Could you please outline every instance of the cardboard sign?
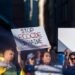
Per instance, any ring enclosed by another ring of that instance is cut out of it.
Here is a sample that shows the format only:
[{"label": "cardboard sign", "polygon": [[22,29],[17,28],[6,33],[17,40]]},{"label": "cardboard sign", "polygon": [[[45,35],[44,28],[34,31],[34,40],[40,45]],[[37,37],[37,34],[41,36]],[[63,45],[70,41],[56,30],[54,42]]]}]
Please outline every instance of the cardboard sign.
[{"label": "cardboard sign", "polygon": [[13,29],[11,30],[13,34],[17,47],[21,48],[19,49],[22,50],[29,50],[38,49],[47,48],[51,47],[47,38],[45,31],[43,27],[27,27],[29,28],[25,28]]},{"label": "cardboard sign", "polygon": [[[75,28],[58,28],[58,38],[61,42],[62,43],[58,43],[58,51],[60,51],[61,50],[62,52],[66,49],[67,48],[74,52],[75,52]],[[64,49],[63,51],[62,48],[63,49]],[[61,44],[62,44],[62,45],[61,46]]]}]

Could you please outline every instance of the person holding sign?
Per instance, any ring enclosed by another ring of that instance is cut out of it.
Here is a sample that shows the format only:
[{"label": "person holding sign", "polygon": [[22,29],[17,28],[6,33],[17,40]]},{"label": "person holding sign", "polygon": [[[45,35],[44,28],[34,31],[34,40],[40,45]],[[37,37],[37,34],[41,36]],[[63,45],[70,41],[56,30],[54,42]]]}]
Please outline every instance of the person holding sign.
[{"label": "person holding sign", "polygon": [[25,71],[24,70],[24,62],[21,58],[21,52],[19,48],[17,46],[16,49],[18,53],[18,63],[21,69],[20,74],[21,75],[26,75]]},{"label": "person holding sign", "polygon": [[27,74],[28,75],[34,75],[34,71],[35,61],[35,55],[33,53],[29,53],[27,56],[27,62],[25,66],[25,67]]}]

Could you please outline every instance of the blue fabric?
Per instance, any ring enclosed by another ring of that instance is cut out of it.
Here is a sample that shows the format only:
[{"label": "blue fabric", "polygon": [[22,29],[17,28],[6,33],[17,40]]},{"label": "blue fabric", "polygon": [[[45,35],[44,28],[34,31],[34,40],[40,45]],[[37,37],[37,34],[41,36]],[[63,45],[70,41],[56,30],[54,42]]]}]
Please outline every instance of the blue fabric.
[{"label": "blue fabric", "polygon": [[26,72],[33,72],[34,70],[34,65],[26,65],[25,68],[26,68]]},{"label": "blue fabric", "polygon": [[59,55],[58,53],[58,63],[62,65],[63,65],[64,59],[64,54],[60,53]]}]

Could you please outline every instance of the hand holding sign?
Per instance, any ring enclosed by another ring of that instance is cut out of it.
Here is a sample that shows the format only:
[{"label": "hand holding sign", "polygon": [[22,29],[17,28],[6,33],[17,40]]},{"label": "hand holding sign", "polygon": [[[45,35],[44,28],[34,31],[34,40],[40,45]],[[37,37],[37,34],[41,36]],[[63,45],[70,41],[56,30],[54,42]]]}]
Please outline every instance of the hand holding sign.
[{"label": "hand holding sign", "polygon": [[47,51],[50,52],[51,48],[50,46]]},{"label": "hand holding sign", "polygon": [[18,53],[18,62],[21,69],[25,68],[24,67],[24,63],[22,59],[21,58],[21,51],[17,46],[16,49]]}]

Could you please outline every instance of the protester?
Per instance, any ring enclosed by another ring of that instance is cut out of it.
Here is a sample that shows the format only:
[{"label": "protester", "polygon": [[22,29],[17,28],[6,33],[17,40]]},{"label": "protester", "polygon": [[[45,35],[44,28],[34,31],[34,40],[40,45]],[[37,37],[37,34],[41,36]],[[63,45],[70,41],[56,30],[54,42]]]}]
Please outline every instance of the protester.
[{"label": "protester", "polygon": [[67,67],[63,67],[63,75],[75,75],[75,52],[71,52],[73,53],[70,53],[68,61],[69,64],[67,64]]},{"label": "protester", "polygon": [[67,57],[68,59],[70,52],[71,54],[71,50],[67,48],[68,49],[65,49],[64,53],[65,57]]},{"label": "protester", "polygon": [[68,66],[66,65],[70,63],[68,63],[69,56],[71,52],[71,50],[69,49],[65,49],[64,54],[64,59],[63,66],[66,67]]},{"label": "protester", "polygon": [[[13,61],[15,53],[13,49],[11,48],[4,50],[3,56],[4,58],[4,63],[5,63],[7,67],[5,68],[7,68],[5,73],[3,74],[6,75],[17,75],[16,68],[14,64],[13,65]],[[4,64],[3,63],[3,65],[4,65]]]},{"label": "protester", "polygon": [[33,53],[29,53],[27,56],[27,63],[25,67],[25,69],[27,73],[27,75],[34,75],[34,71],[35,61],[35,55]]},{"label": "protester", "polygon": [[42,75],[42,74],[45,75],[43,74],[48,75],[61,75],[62,71],[61,69],[56,67],[57,66],[51,65],[51,56],[49,52],[47,51],[45,52],[43,52],[41,56],[41,64],[39,66],[35,66],[36,72],[35,70],[35,75],[39,75],[37,74]]},{"label": "protester", "polygon": [[32,53],[31,53],[27,55],[27,64],[34,65],[35,63],[35,55]]}]

